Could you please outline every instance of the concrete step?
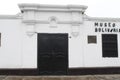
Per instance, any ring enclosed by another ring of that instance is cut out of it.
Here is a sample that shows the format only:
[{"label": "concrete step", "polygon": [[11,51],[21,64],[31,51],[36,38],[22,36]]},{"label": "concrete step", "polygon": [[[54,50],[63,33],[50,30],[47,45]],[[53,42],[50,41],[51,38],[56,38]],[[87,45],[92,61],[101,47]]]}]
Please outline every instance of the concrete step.
[{"label": "concrete step", "polygon": [[7,76],[3,75],[5,76],[0,76],[0,80],[120,80],[120,75],[116,74],[118,75],[115,74],[113,75],[89,75],[75,76]]}]

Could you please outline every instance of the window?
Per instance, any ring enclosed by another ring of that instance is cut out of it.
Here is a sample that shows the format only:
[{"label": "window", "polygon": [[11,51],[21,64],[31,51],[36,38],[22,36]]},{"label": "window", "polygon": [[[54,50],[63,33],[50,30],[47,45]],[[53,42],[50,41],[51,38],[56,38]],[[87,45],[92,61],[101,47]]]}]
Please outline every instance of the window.
[{"label": "window", "polygon": [[117,39],[117,34],[102,34],[102,56],[105,57],[118,57],[118,52]]},{"label": "window", "polygon": [[88,41],[89,45],[91,43],[97,43],[96,36],[88,36]]}]

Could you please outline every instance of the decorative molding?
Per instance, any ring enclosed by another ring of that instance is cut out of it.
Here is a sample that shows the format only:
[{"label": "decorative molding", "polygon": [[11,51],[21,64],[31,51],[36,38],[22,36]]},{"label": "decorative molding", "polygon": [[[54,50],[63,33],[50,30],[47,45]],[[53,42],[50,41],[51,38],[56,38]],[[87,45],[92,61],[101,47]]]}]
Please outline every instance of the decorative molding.
[{"label": "decorative molding", "polygon": [[83,22],[78,21],[74,22],[76,21],[58,21],[58,24],[69,24],[76,25],[74,24],[78,25],[82,23]]},{"label": "decorative molding", "polygon": [[90,17],[86,16],[85,18],[84,16],[84,20],[91,21],[105,21],[116,22],[120,22],[120,18],[114,18],[102,17]]},{"label": "decorative molding", "polygon": [[79,35],[80,26],[78,25],[72,25],[71,28],[71,35],[74,37],[78,37]]},{"label": "decorative molding", "polygon": [[22,19],[18,17],[19,16],[13,15],[0,15],[0,19]]},{"label": "decorative molding", "polygon": [[55,16],[51,16],[49,19],[50,27],[55,28],[57,27],[57,18]]},{"label": "decorative molding", "polygon": [[43,4],[36,4],[32,3],[34,4],[28,3],[30,4],[24,3],[20,4],[18,4],[19,6],[24,7],[36,7],[40,8],[38,7],[45,8],[67,8],[65,7],[70,8],[87,8],[87,6],[81,5],[66,5],[68,6],[64,5],[55,5]]},{"label": "decorative molding", "polygon": [[55,16],[51,16],[48,20],[49,20],[49,22],[53,21],[57,22],[58,20]]},{"label": "decorative molding", "polygon": [[20,12],[19,14],[13,15],[0,15],[0,19],[21,19],[22,18],[22,14]]},{"label": "decorative molding", "polygon": [[24,12],[25,11],[29,11],[27,10],[32,11],[30,10],[37,11],[54,11],[59,12],[57,11],[64,12],[74,12],[75,11],[80,12],[84,12],[87,8],[87,6],[79,5],[65,5],[67,6],[63,5],[48,5],[34,4],[19,4],[19,6],[20,10]]},{"label": "decorative molding", "polygon": [[[47,21],[43,20],[45,21],[39,20],[23,20],[23,23],[27,23],[27,24],[31,23],[35,23],[46,24],[50,24],[50,22],[46,20]],[[70,24],[74,25],[74,24],[78,25],[82,23],[79,21],[57,21],[57,24]]]},{"label": "decorative molding", "polygon": [[74,10],[76,9],[31,9],[27,8],[25,9],[20,10],[23,11],[33,11],[31,10],[35,11],[46,12],[52,12],[50,11],[55,12],[85,12],[85,10],[79,9]]},{"label": "decorative molding", "polygon": [[34,35],[36,31],[35,30],[35,24],[27,24],[26,27],[27,27],[26,30],[27,35],[31,37],[32,36]]},{"label": "decorative molding", "polygon": [[[81,24],[83,19],[76,18],[78,19],[75,18],[78,16],[79,18],[81,15],[81,18],[83,17],[82,16],[84,12],[87,8],[87,6],[79,5],[65,5],[67,6],[63,5],[47,5],[33,4],[19,4],[19,7],[23,13],[24,14],[23,19],[22,21],[27,24],[33,23],[37,24],[36,23],[50,24],[50,26],[52,26],[56,27],[58,23],[59,24],[73,24],[71,25],[77,24]],[[51,16],[49,19],[50,20],[43,21],[44,20],[39,20],[36,16],[35,18],[36,11],[37,13],[40,12],[45,12],[43,11],[52,12],[69,12],[70,14],[72,13],[71,17],[72,15],[72,20],[68,21],[70,20],[66,21],[60,21],[55,17],[57,16]],[[50,19],[54,19],[54,21],[51,21]],[[77,14],[77,15],[76,17],[76,12]]]}]

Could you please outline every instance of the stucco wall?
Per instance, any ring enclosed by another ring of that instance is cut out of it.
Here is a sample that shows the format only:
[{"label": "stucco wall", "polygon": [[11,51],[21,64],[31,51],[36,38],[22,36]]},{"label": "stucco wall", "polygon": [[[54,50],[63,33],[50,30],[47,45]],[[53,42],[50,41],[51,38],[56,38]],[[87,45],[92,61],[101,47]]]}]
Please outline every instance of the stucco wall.
[{"label": "stucco wall", "polygon": [[[0,68],[37,68],[37,33],[68,33],[69,47],[68,51],[69,63],[69,68],[74,68],[93,67],[119,67],[120,65],[119,60],[120,62],[120,46],[119,48],[120,40],[120,36],[119,32],[111,32],[113,33],[107,32],[95,32],[95,28],[94,23],[97,22],[104,22],[108,23],[108,22],[112,23],[114,22],[117,26],[118,29],[120,26],[119,19],[113,19],[115,20],[109,19],[109,18],[105,20],[104,18],[91,20],[94,18],[91,18],[85,15],[84,12],[86,8],[83,6],[66,6],[57,6],[55,9],[55,6],[44,6],[40,7],[39,5],[22,5],[20,9],[24,12],[19,14],[19,19],[5,18],[4,19],[0,17],[0,28],[1,38],[0,57]],[[103,58],[102,55],[102,42],[101,35],[104,34],[117,34],[118,38],[118,57],[116,58]],[[88,44],[88,38],[87,40],[88,35],[95,35],[97,38],[97,43],[95,44]],[[32,10],[31,6],[32,7],[34,8]],[[53,22],[51,21],[53,18]]]},{"label": "stucco wall", "polygon": [[16,20],[12,19],[14,20],[10,19],[12,20],[7,19],[3,19],[2,21],[0,18],[0,26],[1,40],[0,55],[0,68],[19,68],[23,65],[21,65],[22,61],[21,57],[22,53],[21,55],[22,51],[21,47],[22,45],[22,37],[21,39],[22,35],[21,33],[22,29],[21,26],[21,22],[20,20]]},{"label": "stucco wall", "polygon": [[[120,41],[120,36],[119,32],[95,32],[96,25],[95,27],[94,24],[96,22],[106,23],[111,22],[109,23],[114,23],[116,24],[116,28],[120,28],[120,24],[119,22],[109,21],[103,21],[99,20],[97,21],[85,21],[84,25],[83,26],[82,30],[81,30],[84,36],[83,35],[83,40],[81,41],[85,41],[83,43],[84,47],[83,45],[84,49],[84,54],[83,52],[84,56],[84,66],[87,67],[111,67],[120,66],[119,62],[120,60],[120,55],[119,57],[120,51],[119,53],[120,47],[119,45]],[[118,57],[102,57],[102,34],[117,34],[118,40],[117,39],[118,45]],[[97,38],[97,42],[96,44],[92,43],[94,44],[88,44],[88,38],[87,40],[88,35],[95,35]],[[111,27],[107,26],[109,27],[107,28],[113,28]],[[103,28],[105,28],[104,25]]]}]

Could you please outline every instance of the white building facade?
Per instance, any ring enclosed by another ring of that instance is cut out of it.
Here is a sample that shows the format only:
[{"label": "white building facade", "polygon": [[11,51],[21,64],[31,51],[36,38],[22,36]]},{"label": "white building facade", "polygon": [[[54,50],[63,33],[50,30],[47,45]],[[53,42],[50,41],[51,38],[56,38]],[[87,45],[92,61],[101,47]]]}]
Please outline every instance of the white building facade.
[{"label": "white building facade", "polygon": [[[85,14],[85,10],[87,9],[87,6],[79,5],[69,5],[65,6],[57,5],[50,5],[28,4],[19,4],[19,7],[21,11],[22,12],[16,15],[1,15],[0,18],[0,44],[0,69],[4,71],[5,70],[15,70],[13,69],[22,70],[30,69],[33,70],[37,70],[38,75],[39,74],[53,74],[51,75],[60,74],[67,74],[69,73],[69,69],[85,69],[92,68],[90,69],[97,68],[113,68],[120,67],[120,55],[119,57],[120,51],[119,53],[120,48],[119,43],[120,45],[120,19],[118,18],[102,18],[90,17]],[[57,69],[52,69],[55,68]]]}]

